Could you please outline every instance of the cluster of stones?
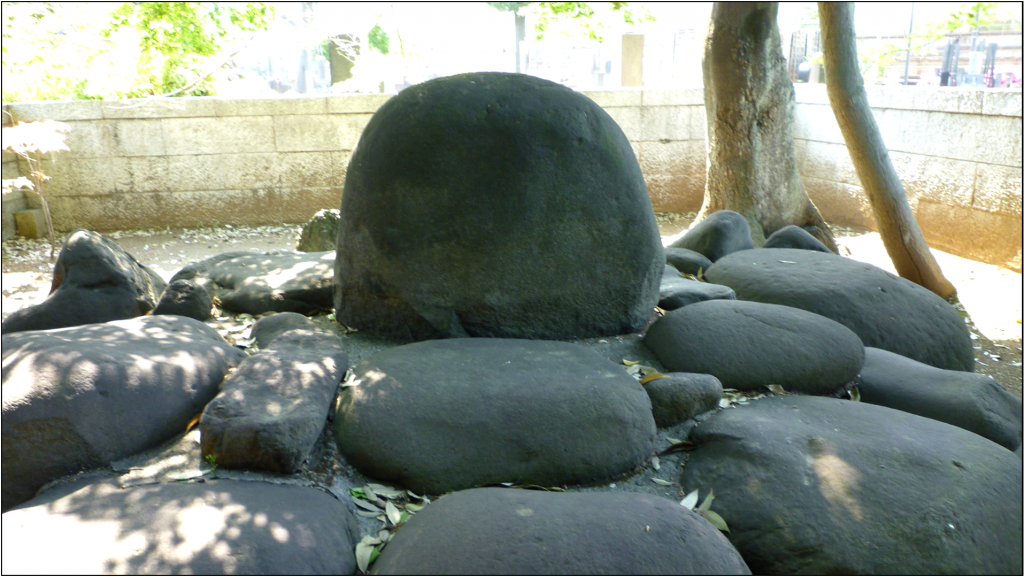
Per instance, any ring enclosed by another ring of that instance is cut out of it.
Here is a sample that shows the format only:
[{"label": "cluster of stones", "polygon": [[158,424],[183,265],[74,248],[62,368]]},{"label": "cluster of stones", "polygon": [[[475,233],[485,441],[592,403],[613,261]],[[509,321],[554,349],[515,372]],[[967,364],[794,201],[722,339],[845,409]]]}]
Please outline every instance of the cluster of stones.
[{"label": "cluster of stones", "polygon": [[[487,73],[456,76],[411,87],[381,107],[367,127],[349,168],[340,214],[326,214],[302,247],[321,252],[231,252],[186,266],[167,284],[101,235],[81,230],[69,237],[56,264],[51,297],[3,322],[3,569],[5,573],[353,573],[367,564],[355,555],[363,535],[353,502],[313,488],[254,480],[154,478],[149,484],[130,483],[103,469],[182,434],[198,416],[202,455],[214,467],[286,476],[299,474],[323,432],[332,437],[342,458],[364,477],[424,495],[443,496],[395,529],[370,570],[380,574],[1021,573],[1021,403],[988,377],[974,374],[970,335],[955,309],[928,291],[876,268],[834,255],[799,227],[784,227],[755,249],[744,217],[728,211],[715,212],[663,251],[638,165],[620,128],[592,101],[556,84],[525,76]],[[343,340],[302,316],[333,306],[340,324],[400,341],[352,367]],[[206,323],[214,296],[224,309],[264,316],[253,326],[256,355],[234,348]],[[632,351],[650,363],[641,382],[600,344],[638,332]],[[614,490],[651,467],[663,468],[676,497]],[[668,431],[685,435],[690,452],[680,473],[657,464]],[[729,525],[727,534],[677,500],[694,490],[714,493],[713,510]],[[38,556],[33,546],[59,532],[66,537],[61,556]],[[336,225],[336,259],[320,239]],[[726,409],[725,391],[751,399]],[[89,470],[101,472],[54,485],[50,481]],[[855,386],[861,402],[845,399]]]}]

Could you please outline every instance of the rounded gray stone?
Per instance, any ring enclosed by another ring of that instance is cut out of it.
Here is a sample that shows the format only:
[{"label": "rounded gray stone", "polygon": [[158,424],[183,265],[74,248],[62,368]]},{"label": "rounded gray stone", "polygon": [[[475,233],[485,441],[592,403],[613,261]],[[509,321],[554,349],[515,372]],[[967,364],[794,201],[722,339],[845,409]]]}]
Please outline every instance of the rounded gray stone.
[{"label": "rounded gray stone", "polygon": [[886,574],[950,575],[971,574],[1022,574],[1022,461],[1008,450],[980,436],[942,422],[875,405],[837,399],[797,395],[769,397],[719,412],[693,429],[688,439],[697,446],[680,475],[683,490],[715,491],[712,508],[730,525],[729,537],[755,574],[877,575]]},{"label": "rounded gray stone", "polygon": [[708,270],[712,263],[707,257],[695,251],[687,249],[669,247],[664,249],[667,264],[675,268],[680,272],[693,275],[702,274]]},{"label": "rounded gray stone", "polygon": [[270,312],[292,312],[307,314],[331,307],[335,252],[302,252],[282,250],[252,251],[233,251],[212,256],[182,268],[170,280],[191,280],[221,300],[222,309],[255,315]]},{"label": "rounded gray stone", "polygon": [[44,302],[15,311],[2,322],[0,333],[54,329],[133,318],[147,314],[155,308],[166,284],[158,274],[142,264],[115,243],[99,234],[88,230],[75,230],[65,241],[54,265],[51,291]]},{"label": "rounded gray stone", "polygon": [[694,224],[686,234],[671,244],[669,248],[679,248],[691,250],[703,255],[713,263],[731,253],[754,248],[749,224],[743,216],[735,211],[725,210],[719,210],[709,215],[698,223]]},{"label": "rounded gray stone", "polygon": [[833,254],[825,245],[806,230],[796,225],[788,225],[774,232],[767,238],[763,248],[787,248],[809,250]]},{"label": "rounded gray stone", "polygon": [[[352,514],[346,506],[322,490],[298,486],[246,481],[211,480],[201,483],[146,485],[121,490],[115,478],[83,479],[49,491],[2,516],[4,574],[169,574],[214,575],[295,574],[350,575],[356,572],[354,548],[359,532]],[[40,554],[40,546],[59,538],[60,553]]]},{"label": "rounded gray stone", "polygon": [[359,329],[411,340],[465,336],[546,339],[571,339],[626,334],[641,331],[653,313],[664,259],[660,237],[643,176],[629,142],[615,121],[591,99],[562,85],[522,74],[468,73],[429,81],[408,88],[386,102],[372,117],[349,164],[342,199],[334,305],[339,322]]},{"label": "rounded gray stone", "polygon": [[848,327],[860,337],[865,346],[879,348],[943,369],[974,372],[974,360],[972,343],[966,324],[955,308],[927,289],[868,264],[832,254],[798,249],[756,249],[727,256],[714,264],[706,273],[708,281],[728,286],[735,291],[738,299],[790,306],[825,316]]},{"label": "rounded gray stone", "polygon": [[516,489],[485,488],[462,491],[444,497],[414,516],[390,541],[372,568],[375,575],[435,574],[492,575],[703,575],[749,575],[747,565],[726,538],[707,521],[677,503],[661,497],[632,493],[554,493]]},{"label": "rounded gray stone", "polygon": [[671,427],[700,414],[716,408],[723,395],[722,383],[712,375],[688,373],[670,373],[665,377],[652,380],[643,385],[651,400],[652,410],[656,425],[660,428]]},{"label": "rounded gray stone", "polygon": [[3,510],[30,499],[41,486],[55,478],[104,465],[154,446],[184,431],[191,418],[202,412],[204,405],[214,397],[224,376],[247,355],[226,343],[214,329],[193,319],[177,316],[147,316],[128,320],[46,331],[28,331],[3,336],[2,474]]},{"label": "rounded gray stone", "polygon": [[510,482],[551,486],[599,481],[629,473],[651,455],[656,430],[649,399],[640,384],[618,365],[578,345],[558,342],[503,339],[450,339],[417,343],[384,350],[356,366],[357,385],[343,389],[333,423],[339,449],[347,461],[369,476],[431,495],[493,483]]},{"label": "rounded gray stone", "polygon": [[284,333],[294,329],[317,330],[316,324],[304,315],[292,312],[282,312],[267,315],[255,322],[251,331],[251,335],[260,349],[266,348],[275,338]]},{"label": "rounded gray stone", "polygon": [[813,394],[830,394],[855,379],[863,363],[864,347],[857,335],[842,325],[827,318],[795,308],[744,301],[714,300],[689,305],[668,313],[653,324],[643,340],[666,368],[672,371],[715,375],[726,388],[750,391],[772,384],[781,385],[787,390]]},{"label": "rounded gray stone", "polygon": [[191,280],[176,280],[168,285],[161,296],[156,308],[152,311],[152,315],[173,315],[184,316],[201,321],[205,321],[211,317],[212,307],[212,298],[206,290]]},{"label": "rounded gray stone", "polygon": [[858,383],[862,402],[880,405],[930,418],[954,425],[981,435],[1014,451],[1022,444],[1022,401],[1008,392],[991,377],[982,374],[943,370],[879,349],[865,348],[865,361]]}]

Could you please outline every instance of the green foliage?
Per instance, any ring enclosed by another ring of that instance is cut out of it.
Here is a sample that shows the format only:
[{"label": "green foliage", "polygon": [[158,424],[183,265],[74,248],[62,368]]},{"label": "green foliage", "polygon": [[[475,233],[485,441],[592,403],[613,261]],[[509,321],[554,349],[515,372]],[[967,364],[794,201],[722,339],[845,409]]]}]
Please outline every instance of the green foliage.
[{"label": "green foliage", "polygon": [[947,20],[939,24],[939,30],[946,33],[952,33],[964,30],[979,29],[993,24],[997,21],[995,10],[997,3],[993,2],[962,3],[955,11],[951,13]]},{"label": "green foliage", "polygon": [[639,13],[634,13],[627,2],[611,2],[599,7],[598,3],[578,2],[538,2],[531,5],[535,18],[535,40],[540,41],[547,35],[556,34],[571,38],[580,36],[603,43],[608,26],[606,23],[616,19],[632,25],[655,21],[653,15],[642,7]]},{"label": "green foliage", "polygon": [[240,4],[183,2],[179,3],[158,2],[65,4],[4,2],[3,7],[3,101],[140,97],[167,93],[184,88],[182,95],[211,94],[211,89],[205,78],[225,45],[238,39],[246,32],[267,28],[273,10],[260,2]]},{"label": "green foliage", "polygon": [[389,54],[390,48],[390,43],[388,35],[378,22],[368,33],[367,42],[369,48],[376,50],[382,54],[386,55]]},{"label": "green foliage", "polygon": [[[262,3],[248,3],[240,10],[231,6],[223,7],[221,3],[179,2],[134,2],[122,4],[112,15],[110,26],[101,33],[108,39],[114,31],[126,27],[133,28],[139,32],[139,45],[142,57],[139,63],[140,74],[146,75],[156,94],[171,92],[185,87],[203,72],[202,68],[210,57],[215,56],[221,48],[220,41],[230,34],[225,25],[239,31],[252,31],[267,28],[268,7]],[[212,93],[204,80],[187,92],[191,95],[207,95]]]}]

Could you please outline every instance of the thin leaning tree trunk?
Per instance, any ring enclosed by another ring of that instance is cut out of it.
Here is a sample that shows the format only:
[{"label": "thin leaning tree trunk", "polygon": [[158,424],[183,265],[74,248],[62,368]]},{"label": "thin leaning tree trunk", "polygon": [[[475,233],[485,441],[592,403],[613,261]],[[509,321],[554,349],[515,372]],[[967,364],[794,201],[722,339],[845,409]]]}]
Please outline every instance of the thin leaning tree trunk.
[{"label": "thin leaning tree trunk", "polygon": [[860,182],[868,197],[881,238],[899,275],[928,289],[946,299],[957,293],[956,289],[945,277],[930,251],[908,202],[904,188],[894,168],[869,105],[858,63],[854,22],[854,7],[852,2],[818,2],[829,101],[838,123]]},{"label": "thin leaning tree trunk", "polygon": [[707,119],[707,184],[699,220],[718,210],[728,209],[742,214],[750,224],[752,240],[759,247],[770,234],[788,225],[803,226],[834,252],[836,247],[831,231],[806,193],[798,170],[793,135],[795,93],[786,68],[777,21],[778,2],[716,2],[713,8],[702,61]]}]

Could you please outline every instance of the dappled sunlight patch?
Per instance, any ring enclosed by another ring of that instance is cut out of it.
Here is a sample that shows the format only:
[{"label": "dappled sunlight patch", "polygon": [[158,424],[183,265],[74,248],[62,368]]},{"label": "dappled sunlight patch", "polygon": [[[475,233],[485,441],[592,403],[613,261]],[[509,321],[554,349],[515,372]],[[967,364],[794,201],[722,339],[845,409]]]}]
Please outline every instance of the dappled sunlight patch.
[{"label": "dappled sunlight patch", "polygon": [[834,452],[827,442],[817,437],[812,437],[808,442],[809,453],[807,457],[808,466],[812,468],[818,480],[818,487],[821,494],[833,508],[841,508],[858,521],[864,521],[864,513],[854,493],[859,487],[861,476],[855,468],[838,456]]}]

